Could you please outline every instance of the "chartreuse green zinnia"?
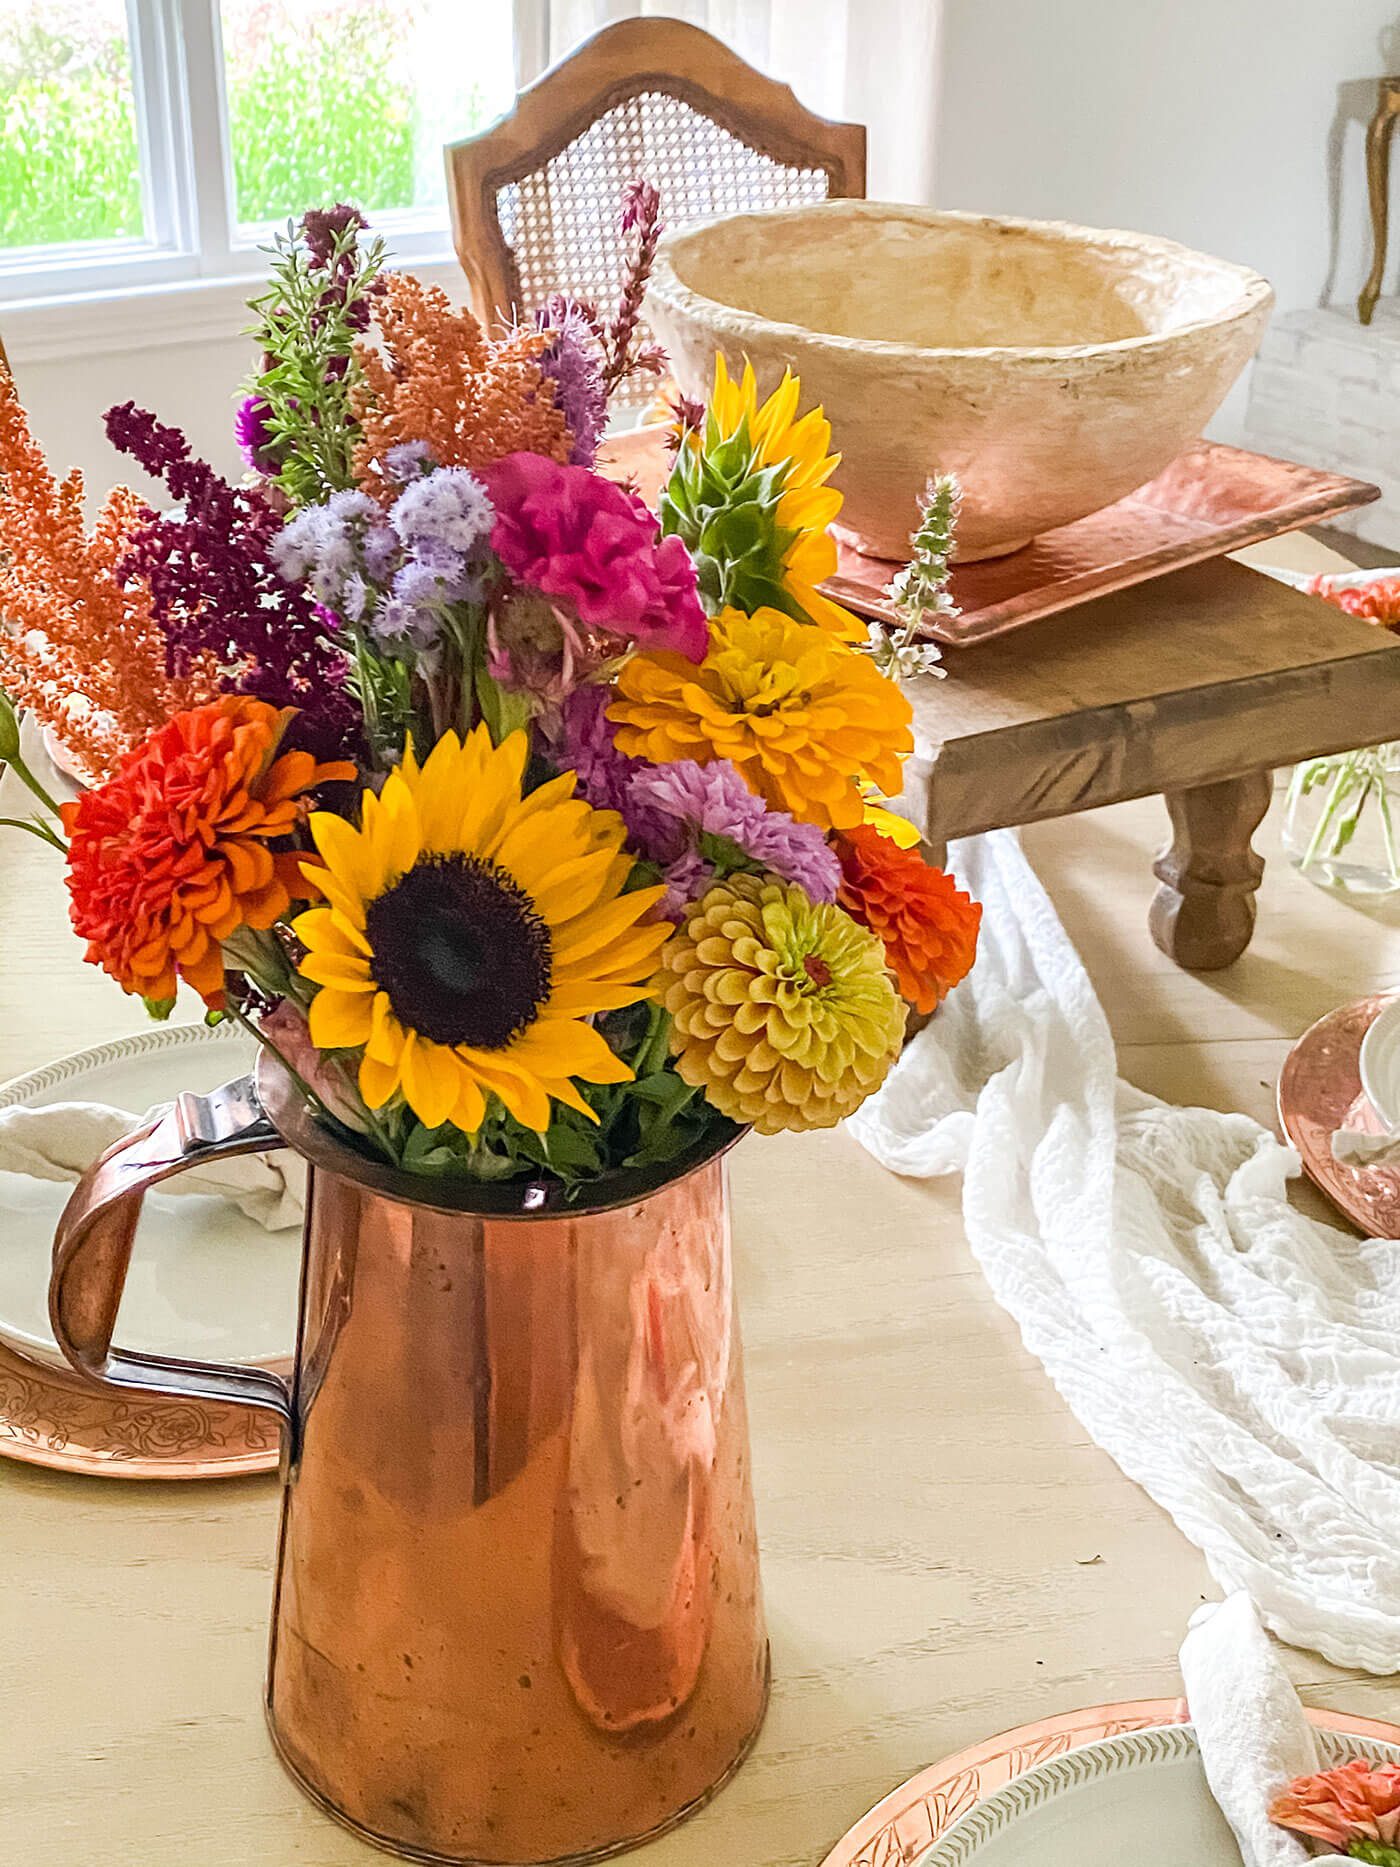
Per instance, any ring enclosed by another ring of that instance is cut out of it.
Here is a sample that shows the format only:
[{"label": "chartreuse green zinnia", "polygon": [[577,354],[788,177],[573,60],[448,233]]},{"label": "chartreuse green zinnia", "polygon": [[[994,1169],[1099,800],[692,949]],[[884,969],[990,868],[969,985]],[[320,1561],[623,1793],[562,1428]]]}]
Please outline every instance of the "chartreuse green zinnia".
[{"label": "chartreuse green zinnia", "polygon": [[879,1086],[900,1051],[906,1012],[890,978],[881,941],[837,906],[815,903],[796,885],[739,873],[710,888],[664,948],[658,994],[672,1018],[672,1046],[683,1081],[700,1088],[719,1111],[764,1133],[830,1127],[852,1112]]}]

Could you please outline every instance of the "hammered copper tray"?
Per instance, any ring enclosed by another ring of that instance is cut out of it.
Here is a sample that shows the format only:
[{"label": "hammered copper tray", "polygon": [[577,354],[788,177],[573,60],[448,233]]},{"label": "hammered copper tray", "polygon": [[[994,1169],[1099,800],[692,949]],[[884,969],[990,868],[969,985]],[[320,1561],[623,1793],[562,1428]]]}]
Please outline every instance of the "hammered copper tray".
[{"label": "hammered copper tray", "polygon": [[[1183,1699],[1151,1699],[1099,1705],[1027,1724],[954,1754],[926,1768],[893,1791],[857,1822],[826,1856],[820,1867],[907,1867],[921,1858],[956,1820],[1010,1780],[1043,1761],[1095,1741],[1133,1731],[1187,1722],[1189,1715]],[[1364,1739],[1400,1745],[1400,1727],[1383,1721],[1308,1708],[1307,1716],[1314,1725]]]},{"label": "hammered copper tray", "polygon": [[[1070,525],[1046,532],[1016,553],[955,568],[949,592],[961,613],[930,628],[928,636],[948,646],[966,646],[998,636],[1093,598],[1152,579],[1188,565],[1321,522],[1380,498],[1380,488],[1356,479],[1204,440],[1181,454],[1161,475],[1121,501]],[[607,437],[599,454],[603,464],[631,477],[642,497],[654,506],[670,467],[665,424],[652,424]],[[840,548],[838,573],[822,588],[858,614],[891,623],[898,620],[884,589],[901,565]]]},{"label": "hammered copper tray", "polygon": [[1359,1069],[1360,1046],[1368,1028],[1395,995],[1384,992],[1355,1001],[1326,1015],[1307,1030],[1287,1055],[1278,1084],[1278,1109],[1284,1133],[1298,1152],[1307,1175],[1341,1213],[1368,1236],[1387,1239],[1400,1237],[1400,1174],[1391,1168],[1358,1168],[1336,1161],[1331,1152],[1332,1135],[1341,1127],[1376,1133],[1385,1131],[1362,1091]]},{"label": "hammered copper tray", "polygon": [[[1017,553],[954,568],[949,594],[961,613],[930,627],[929,636],[948,646],[966,646],[995,637],[1088,600],[1333,517],[1379,498],[1379,488],[1362,481],[1215,443],[1201,442],[1180,455],[1161,475],[1122,500],[1072,524],[1042,534]],[[857,613],[883,621],[898,621],[884,588],[900,566],[842,548],[838,574],[823,586],[828,594]]]}]

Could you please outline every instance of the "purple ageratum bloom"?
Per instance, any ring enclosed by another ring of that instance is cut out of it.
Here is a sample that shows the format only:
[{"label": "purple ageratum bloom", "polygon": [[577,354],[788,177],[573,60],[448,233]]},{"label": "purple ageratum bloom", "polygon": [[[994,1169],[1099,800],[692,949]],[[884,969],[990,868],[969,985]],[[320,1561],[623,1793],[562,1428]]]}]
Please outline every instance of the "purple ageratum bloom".
[{"label": "purple ageratum bloom", "polygon": [[396,484],[405,485],[432,471],[434,464],[427,443],[420,440],[396,443],[386,451],[383,463],[385,475]]},{"label": "purple ageratum bloom", "polygon": [[761,868],[801,887],[815,902],[834,903],[841,878],[840,864],[820,829],[768,808],[749,788],[733,763],[720,759],[703,766],[689,759],[660,765],[632,774],[628,781],[629,803],[660,814],[681,831],[684,847],[712,860],[714,852],[705,848],[703,837],[723,839]]},{"label": "purple ageratum bloom", "polygon": [[336,491],[324,504],[303,509],[273,540],[269,551],[278,570],[290,582],[308,581],[318,602],[350,612],[345,597],[349,579],[359,575],[371,553],[379,560],[387,549],[391,555],[398,543],[375,501],[357,490]]},{"label": "purple ageratum bloom", "polygon": [[542,374],[554,383],[554,403],[563,415],[573,441],[568,464],[592,468],[607,421],[607,395],[603,384],[595,328],[575,302],[558,293],[534,313],[535,329],[552,333],[551,345],[535,359]]},{"label": "purple ageratum bloom", "polygon": [[447,553],[464,561],[488,548],[495,512],[484,485],[467,468],[438,468],[408,484],[389,510],[389,520],[406,548],[416,555],[439,553],[436,562],[443,562]]}]

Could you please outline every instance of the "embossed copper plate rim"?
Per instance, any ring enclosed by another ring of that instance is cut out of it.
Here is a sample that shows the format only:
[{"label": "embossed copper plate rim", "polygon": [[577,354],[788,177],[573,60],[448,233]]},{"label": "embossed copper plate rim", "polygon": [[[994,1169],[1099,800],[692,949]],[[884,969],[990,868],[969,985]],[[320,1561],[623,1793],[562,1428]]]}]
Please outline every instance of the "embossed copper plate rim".
[{"label": "embossed copper plate rim", "polygon": [[[78,1376],[33,1360],[0,1336],[0,1458],[70,1473],[133,1480],[195,1480],[249,1476],[277,1471],[281,1440],[271,1419],[245,1409],[136,1397],[120,1399],[86,1385]],[[201,1025],[165,1026],[71,1055],[0,1084],[0,1109],[26,1102],[90,1071],[137,1057],[209,1042],[218,1035]],[[267,1363],[285,1373],[291,1363]]]},{"label": "embossed copper plate rim", "polygon": [[[1038,1763],[1103,1738],[1190,1721],[1184,1698],[1159,1698],[1117,1702],[1089,1707],[1018,1726],[930,1765],[894,1790],[857,1822],[825,1857],[820,1867],[900,1867],[919,1858],[958,1820],[983,1799]],[[1400,1725],[1331,1711],[1308,1709],[1307,1716],[1315,1726],[1358,1738],[1400,1745]]]},{"label": "embossed copper plate rim", "polygon": [[1359,1067],[1360,1044],[1370,1026],[1396,995],[1382,992],[1346,1004],[1315,1022],[1291,1048],[1280,1074],[1277,1096],[1280,1123],[1286,1136],[1298,1152],[1307,1175],[1336,1209],[1369,1237],[1400,1237],[1400,1176],[1393,1169],[1355,1168],[1336,1161],[1331,1154],[1331,1137],[1342,1125],[1380,1132],[1382,1127],[1362,1092]]}]

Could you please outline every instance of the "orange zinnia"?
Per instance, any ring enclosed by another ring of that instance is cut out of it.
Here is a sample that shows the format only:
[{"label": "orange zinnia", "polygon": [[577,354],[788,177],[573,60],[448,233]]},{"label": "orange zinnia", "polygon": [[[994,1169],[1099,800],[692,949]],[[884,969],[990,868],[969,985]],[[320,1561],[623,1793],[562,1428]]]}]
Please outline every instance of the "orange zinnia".
[{"label": "orange zinnia", "polygon": [[957,888],[950,876],[926,863],[916,850],[905,850],[866,824],[841,833],[836,845],[843,877],[838,896],[840,903],[881,938],[904,999],[926,1014],[969,972],[974,961],[982,907]]},{"label": "orange zinnia", "polygon": [[253,699],[231,696],[180,714],[123,760],[113,778],[62,809],[69,837],[68,878],[71,924],[88,943],[86,958],[108,972],[126,991],[156,1002],[170,1001],[183,978],[213,1007],[222,1002],[225,970],[219,944],[241,927],[267,929],[307,892],[299,877],[296,851],[275,852],[267,845],[290,834],[303,815],[305,794],[327,780],[354,778],[351,763],[318,764],[307,752],[276,753],[293,714]]}]

